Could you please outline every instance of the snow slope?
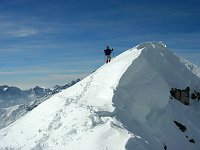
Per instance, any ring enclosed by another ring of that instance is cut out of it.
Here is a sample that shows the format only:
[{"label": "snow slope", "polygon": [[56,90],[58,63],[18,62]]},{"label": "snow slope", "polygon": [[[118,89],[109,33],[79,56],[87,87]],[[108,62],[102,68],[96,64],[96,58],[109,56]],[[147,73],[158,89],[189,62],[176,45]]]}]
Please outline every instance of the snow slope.
[{"label": "snow slope", "polygon": [[[192,64],[188,67],[176,56],[166,48],[164,44],[155,42],[146,42],[126,51],[112,60],[112,62],[103,66],[86,78],[73,86],[57,94],[44,102],[30,112],[7,127],[0,130],[0,149],[44,149],[61,150],[65,149],[72,150],[78,150],[82,149],[93,150],[135,150],[164,149],[164,144],[170,150],[185,149],[196,150],[200,148],[200,112],[199,114],[200,104],[194,101],[190,106],[186,106],[179,102],[171,99],[169,91],[173,87],[180,88],[184,88],[189,85],[192,90],[199,88],[200,82],[200,78],[189,69]],[[175,120],[186,126],[186,132],[181,132],[174,122]],[[193,139],[195,143],[188,142]]]}]

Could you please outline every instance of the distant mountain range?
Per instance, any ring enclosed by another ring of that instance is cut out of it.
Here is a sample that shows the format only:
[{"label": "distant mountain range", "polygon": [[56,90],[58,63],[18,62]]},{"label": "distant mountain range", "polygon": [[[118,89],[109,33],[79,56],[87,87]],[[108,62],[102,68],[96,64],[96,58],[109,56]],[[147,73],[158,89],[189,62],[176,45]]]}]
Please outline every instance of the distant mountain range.
[{"label": "distant mountain range", "polygon": [[80,81],[80,79],[76,79],[78,80],[71,81],[71,82],[66,84],[62,86],[57,85],[52,88],[44,88],[37,86],[28,90],[21,90],[20,88],[12,86],[11,87],[6,85],[0,86],[0,108],[4,108],[11,107],[17,105],[28,103],[34,100],[40,99],[59,92],[62,90],[67,88],[71,86]]},{"label": "distant mountain range", "polygon": [[12,123],[16,120],[23,116],[27,113],[29,112],[43,102],[48,99],[55,94],[74,85],[75,84],[81,80],[79,79],[70,82],[62,86],[57,85],[50,89],[51,88],[42,88],[38,86],[32,89],[26,90],[21,90],[20,88],[14,87],[10,87],[6,85],[0,86],[0,129],[5,127]]}]

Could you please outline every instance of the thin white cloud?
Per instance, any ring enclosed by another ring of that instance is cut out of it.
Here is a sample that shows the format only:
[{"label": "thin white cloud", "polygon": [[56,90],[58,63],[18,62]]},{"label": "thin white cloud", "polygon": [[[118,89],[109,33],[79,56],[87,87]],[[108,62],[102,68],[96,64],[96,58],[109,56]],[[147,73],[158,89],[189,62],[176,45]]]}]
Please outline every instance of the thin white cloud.
[{"label": "thin white cloud", "polygon": [[45,22],[42,18],[38,17],[21,17],[17,16],[14,14],[11,15],[13,16],[3,15],[5,14],[0,14],[0,39],[9,39],[15,37],[26,37],[35,35],[43,33],[46,34],[52,33],[56,33],[58,32],[57,25],[56,23],[47,21]]},{"label": "thin white cloud", "polygon": [[25,28],[26,29],[21,29],[14,31],[12,31],[9,33],[15,37],[26,37],[35,35],[39,33],[39,31],[35,29],[31,29]]},{"label": "thin white cloud", "polygon": [[[5,39],[15,37],[23,37],[32,36],[38,34],[39,34],[39,30],[26,26],[28,27],[19,24],[16,22],[3,22],[5,23],[0,23],[0,35],[1,33],[0,37],[1,39]],[[1,22],[2,22],[1,18],[0,21]]]}]

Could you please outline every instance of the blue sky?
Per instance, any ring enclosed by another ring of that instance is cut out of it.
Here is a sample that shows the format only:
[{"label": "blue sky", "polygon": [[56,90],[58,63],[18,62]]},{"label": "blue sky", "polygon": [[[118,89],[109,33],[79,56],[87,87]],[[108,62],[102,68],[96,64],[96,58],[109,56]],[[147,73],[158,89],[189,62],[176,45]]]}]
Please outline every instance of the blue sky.
[{"label": "blue sky", "polygon": [[41,86],[50,87],[57,84],[63,84],[77,78],[86,76],[104,63],[103,51],[107,44],[115,49],[115,55],[116,55],[142,42],[149,41],[163,41],[173,52],[184,57],[200,67],[200,0],[170,0],[166,1],[162,0],[155,0],[153,1],[145,0],[75,0],[14,0],[10,1],[6,0],[0,0],[0,86],[4,84],[18,86],[22,88],[29,88],[37,85]]}]

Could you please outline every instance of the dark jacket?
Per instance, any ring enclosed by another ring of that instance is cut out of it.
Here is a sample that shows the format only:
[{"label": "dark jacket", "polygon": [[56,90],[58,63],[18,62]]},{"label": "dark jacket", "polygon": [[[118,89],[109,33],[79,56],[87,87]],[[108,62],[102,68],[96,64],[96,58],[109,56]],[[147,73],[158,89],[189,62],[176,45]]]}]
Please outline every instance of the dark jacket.
[{"label": "dark jacket", "polygon": [[104,49],[105,55],[110,55],[113,50],[112,48],[112,50],[108,48],[105,50]]}]

